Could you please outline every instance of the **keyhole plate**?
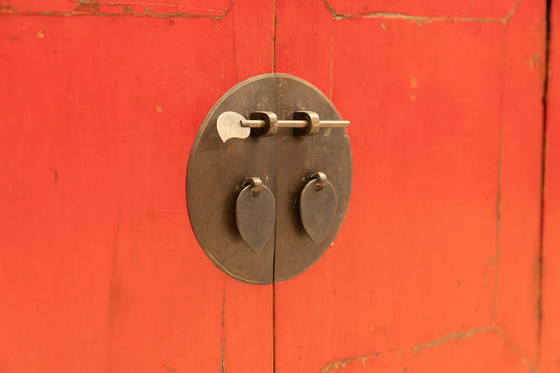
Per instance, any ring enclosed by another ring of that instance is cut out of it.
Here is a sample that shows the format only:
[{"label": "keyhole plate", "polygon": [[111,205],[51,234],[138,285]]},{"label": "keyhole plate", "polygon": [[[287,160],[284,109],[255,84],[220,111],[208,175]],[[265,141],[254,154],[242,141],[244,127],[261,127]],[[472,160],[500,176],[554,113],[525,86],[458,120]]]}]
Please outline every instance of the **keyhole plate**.
[{"label": "keyhole plate", "polygon": [[[241,281],[256,284],[267,284],[287,280],[306,270],[318,260],[331,245],[342,224],[349,202],[352,179],[351,150],[346,130],[342,128],[322,128],[317,135],[296,138],[290,128],[280,128],[275,136],[236,138],[223,143],[217,132],[217,118],[222,112],[233,111],[247,118],[253,111],[268,111],[276,113],[279,120],[290,120],[293,112],[307,110],[317,112],[322,120],[342,120],[332,104],[317,88],[298,78],[285,74],[266,74],[251,78],[238,84],[228,91],[211,109],[201,126],[191,151],[187,173],[187,201],[190,220],[195,236],[203,250],[216,266],[229,275]],[[243,187],[243,182],[249,177],[259,177],[272,193],[276,202],[276,215],[274,227],[270,237],[258,252],[250,248],[240,235],[236,222],[236,201]],[[309,181],[308,176],[323,171],[336,192],[337,200],[334,217],[324,239],[316,244],[305,231],[300,216],[300,197],[304,187]],[[345,250],[344,244],[336,249]]]}]

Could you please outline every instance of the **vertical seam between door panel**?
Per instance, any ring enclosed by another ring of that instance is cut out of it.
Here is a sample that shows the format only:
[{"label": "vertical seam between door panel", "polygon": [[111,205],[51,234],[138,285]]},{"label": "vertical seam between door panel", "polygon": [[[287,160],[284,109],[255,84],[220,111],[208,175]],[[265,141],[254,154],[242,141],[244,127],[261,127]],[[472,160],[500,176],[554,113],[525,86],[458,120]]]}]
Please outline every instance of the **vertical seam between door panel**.
[{"label": "vertical seam between door panel", "polygon": [[538,312],[537,347],[537,366],[540,366],[542,347],[543,299],[544,295],[543,290],[544,260],[544,237],[545,215],[545,197],[546,175],[546,158],[548,118],[547,113],[548,102],[547,97],[549,86],[550,62],[551,32],[552,25],[551,22],[551,16],[552,0],[546,0],[545,21],[546,28],[545,35],[545,50],[544,73],[542,100],[542,134],[541,157],[541,175],[540,198],[540,224],[539,241],[538,276],[539,276],[537,308]]},{"label": "vertical seam between door panel", "polygon": [[[274,248],[272,268],[272,372],[276,373],[276,329],[276,292],[275,273],[275,269],[277,241],[277,229],[275,226],[274,233]],[[273,73],[276,73],[276,29],[277,21],[276,0],[273,0],[273,23],[272,46],[273,50],[272,67]],[[274,191],[277,192],[277,179],[276,174],[274,178],[275,186]],[[278,157],[276,153],[276,161]],[[276,215],[278,210],[276,209]]]}]

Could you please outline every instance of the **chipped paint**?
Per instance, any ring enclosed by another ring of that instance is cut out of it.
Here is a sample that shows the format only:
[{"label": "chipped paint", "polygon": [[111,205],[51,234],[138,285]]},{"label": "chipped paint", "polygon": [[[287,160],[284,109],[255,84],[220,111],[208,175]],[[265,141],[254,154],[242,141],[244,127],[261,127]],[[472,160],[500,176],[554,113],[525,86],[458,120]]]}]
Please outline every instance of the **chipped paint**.
[{"label": "chipped paint", "polygon": [[[418,79],[416,76],[412,76],[410,81],[410,85],[412,89],[413,89],[417,88],[418,84]],[[411,94],[410,99],[411,101],[415,101],[417,98],[416,94],[412,93],[414,94]]]},{"label": "chipped paint", "polygon": [[412,347],[381,352],[356,356],[328,362],[321,371],[322,373],[336,371],[347,366],[349,364],[356,361],[360,361],[365,366],[367,366],[367,361],[372,358],[387,354],[400,353],[404,352],[406,350],[411,350],[416,353],[417,353],[424,349],[439,346],[439,345],[457,340],[471,337],[480,334],[499,330],[494,325],[486,328],[474,329],[464,332],[454,332],[432,341],[416,345]]},{"label": "chipped paint", "polygon": [[414,346],[412,349],[417,353],[424,349],[432,347],[436,347],[444,343],[457,340],[462,339],[468,338],[479,334],[486,333],[492,331],[496,331],[497,329],[494,325],[486,328],[474,329],[464,332],[454,332],[436,340]]},{"label": "chipped paint", "polygon": [[508,335],[506,335],[502,329],[498,327],[495,327],[495,329],[498,333],[509,345],[512,350],[521,360],[524,365],[528,370],[531,373],[537,373],[538,369],[530,363],[528,358],[523,354],[519,348]]},{"label": "chipped paint", "polygon": [[[229,4],[227,8],[223,10],[219,10],[210,8],[198,8],[189,6],[142,3],[104,2],[99,2],[95,0],[80,0],[72,11],[31,10],[25,10],[19,11],[10,4],[6,3],[0,5],[0,16],[5,15],[27,15],[50,16],[59,16],[66,17],[82,15],[89,15],[115,17],[122,16],[149,17],[160,18],[205,18],[222,19],[227,15],[234,2],[233,0]],[[155,11],[146,5],[153,6],[157,6],[162,10],[170,10],[168,11]],[[136,10],[138,7],[143,9]],[[182,11],[187,9],[190,11]]]},{"label": "chipped paint", "polygon": [[530,71],[533,72],[538,68],[540,63],[540,59],[538,53],[534,53],[531,57],[527,57],[527,60],[529,68]]},{"label": "chipped paint", "polygon": [[322,373],[336,371],[347,366],[348,364],[356,361],[360,361],[363,366],[367,367],[367,359],[374,358],[385,354],[394,353],[400,353],[400,350],[394,350],[392,351],[382,352],[369,355],[352,357],[345,359],[330,362],[325,365],[321,371]]},{"label": "chipped paint", "polygon": [[530,373],[537,373],[536,368],[532,366],[527,358],[504,332],[505,331],[494,325],[488,327],[472,329],[467,331],[461,331],[453,332],[435,340],[410,347],[362,355],[350,357],[328,362],[321,370],[322,373],[337,371],[356,361],[360,361],[364,367],[367,367],[367,360],[378,357],[382,355],[391,354],[400,354],[409,351],[416,353],[420,353],[425,349],[437,347],[443,344],[450,343],[455,341],[469,338],[474,336],[492,332],[496,333],[508,343],[514,352],[528,369]]},{"label": "chipped paint", "polygon": [[[495,229],[496,235],[496,249],[495,260],[491,260],[495,265],[494,291],[492,309],[492,319],[495,324],[497,318],[498,300],[499,290],[500,268],[500,263],[502,255],[502,240],[501,242],[502,224],[502,184],[503,162],[503,116],[500,116],[499,129],[498,154],[497,167],[497,187],[495,207],[496,215],[496,225]],[[500,107],[503,107],[503,102],[504,98],[502,92],[500,99]]]},{"label": "chipped paint", "polygon": [[226,310],[226,291],[224,287],[223,291],[222,300],[221,322],[222,334],[221,336],[220,351],[221,358],[220,363],[220,372],[225,373],[226,371],[225,353],[226,347],[226,318],[225,314]]},{"label": "chipped paint", "polygon": [[518,7],[523,0],[518,0],[506,15],[500,18],[488,17],[462,17],[440,16],[434,16],[412,15],[403,13],[383,12],[376,12],[364,14],[340,14],[329,4],[327,0],[323,0],[326,7],[332,15],[334,19],[339,20],[347,18],[371,18],[394,19],[399,19],[419,24],[419,25],[436,22],[453,22],[492,23],[498,23],[507,24],[516,11]]}]

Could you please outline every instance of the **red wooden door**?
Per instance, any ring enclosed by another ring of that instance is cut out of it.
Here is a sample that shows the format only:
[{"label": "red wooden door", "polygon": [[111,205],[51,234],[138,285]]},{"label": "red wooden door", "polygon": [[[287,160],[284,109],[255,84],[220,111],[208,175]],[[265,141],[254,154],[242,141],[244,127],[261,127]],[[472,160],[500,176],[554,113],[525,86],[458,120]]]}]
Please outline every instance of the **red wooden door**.
[{"label": "red wooden door", "polygon": [[[0,18],[2,96],[2,200],[0,337],[0,372],[265,372],[272,370],[272,288],[246,285],[225,276],[210,263],[198,245],[189,225],[185,194],[186,165],[198,127],[215,101],[236,82],[260,73],[271,73],[273,56],[273,10],[271,2],[224,1],[170,2],[155,5],[148,1],[120,5],[49,0],[40,2],[20,1],[3,6]],[[246,25],[260,24],[258,34]]]},{"label": "red wooden door", "polygon": [[560,370],[560,300],[558,296],[560,289],[560,181],[560,42],[560,1],[553,1],[549,12],[548,71],[546,83],[545,110],[546,117],[545,124],[543,195],[543,230],[541,259],[542,259],[542,295],[541,310],[542,314],[541,329],[541,364],[542,372],[555,372]]},{"label": "red wooden door", "polygon": [[[354,125],[350,130],[354,159],[353,193],[348,216],[334,246],[320,264],[298,278],[275,286],[275,357],[278,372],[310,371],[463,372],[524,372],[537,370],[539,342],[539,281],[542,127],[542,100],[546,53],[546,5],[544,1],[454,2],[404,2],[328,1],[328,6],[319,1],[306,3],[277,2],[276,68],[307,78],[332,95],[333,102]],[[310,51],[322,56],[313,65],[293,49]],[[315,14],[313,24],[305,23],[308,14]],[[326,32],[312,32],[319,23]]]},{"label": "red wooden door", "polygon": [[[558,266],[558,161],[558,69],[558,1],[554,0],[445,1],[287,0],[174,0],[119,3],[88,0],[5,0],[0,6],[0,142],[2,183],[0,190],[0,372],[508,372],[558,371],[558,302],[554,300],[560,280],[554,273]],[[189,225],[185,194],[186,165],[196,133],[209,108],[232,86],[252,76],[275,72],[293,74],[319,87],[352,125],[349,130],[353,155],[353,190],[348,214],[334,245],[312,268],[290,281],[260,287],[239,282],[219,271],[202,252]],[[543,127],[548,137],[547,163],[543,168]],[[542,199],[543,169],[547,194]]]}]

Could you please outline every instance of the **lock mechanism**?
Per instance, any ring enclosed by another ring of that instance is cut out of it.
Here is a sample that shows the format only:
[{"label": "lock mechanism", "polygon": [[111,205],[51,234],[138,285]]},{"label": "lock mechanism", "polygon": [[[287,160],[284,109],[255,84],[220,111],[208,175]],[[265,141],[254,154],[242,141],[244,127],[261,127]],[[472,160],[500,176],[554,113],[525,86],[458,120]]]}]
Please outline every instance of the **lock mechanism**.
[{"label": "lock mechanism", "polygon": [[[273,112],[252,112],[250,117],[255,119],[248,120],[239,114],[234,112],[224,112],[218,117],[217,124],[218,134],[224,143],[230,139],[235,138],[243,139],[248,138],[250,134],[254,136],[269,136],[277,133],[278,128],[292,128],[294,136],[306,136],[318,134],[320,128],[344,128],[349,126],[350,121],[335,121],[331,120],[325,121],[320,121],[317,113],[309,111],[294,112],[293,116],[294,120],[277,120],[277,117]],[[249,132],[247,128],[251,129]]]},{"label": "lock mechanism", "polygon": [[303,80],[287,74],[266,74],[251,78],[234,86],[214,105],[201,126],[191,152],[187,173],[187,201],[191,224],[197,239],[205,253],[223,272],[245,283],[266,284],[287,280],[306,270],[318,260],[331,245],[340,228],[348,207],[352,178],[351,151],[346,129],[351,122],[342,120],[331,102],[316,88]]}]

